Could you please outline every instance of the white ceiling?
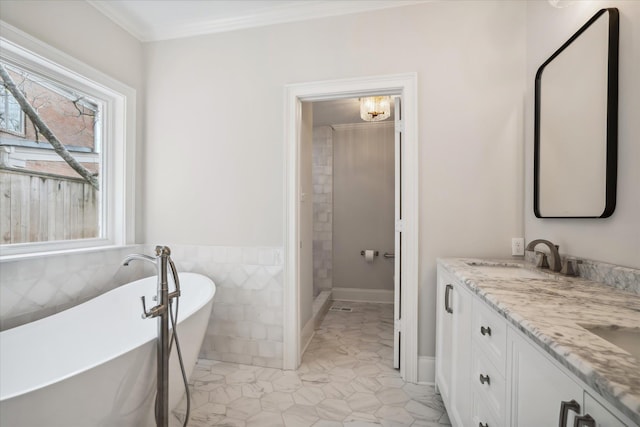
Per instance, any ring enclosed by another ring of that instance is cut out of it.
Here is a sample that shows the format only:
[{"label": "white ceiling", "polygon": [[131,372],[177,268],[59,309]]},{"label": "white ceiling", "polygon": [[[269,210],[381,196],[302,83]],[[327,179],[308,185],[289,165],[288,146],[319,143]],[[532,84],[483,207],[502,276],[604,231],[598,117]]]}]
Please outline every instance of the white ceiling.
[{"label": "white ceiling", "polygon": [[431,0],[292,0],[282,1],[260,0],[185,0],[181,1],[169,0],[85,0],[140,41],[147,42],[229,31],[246,28],[313,19],[409,5],[426,2]]}]

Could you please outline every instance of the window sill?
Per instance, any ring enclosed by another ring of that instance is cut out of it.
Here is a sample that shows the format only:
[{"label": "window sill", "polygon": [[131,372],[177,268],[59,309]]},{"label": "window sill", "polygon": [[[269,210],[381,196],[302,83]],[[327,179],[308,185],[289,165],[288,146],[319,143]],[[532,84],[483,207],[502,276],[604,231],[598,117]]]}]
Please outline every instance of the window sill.
[{"label": "window sill", "polygon": [[61,249],[36,251],[27,253],[4,254],[0,254],[0,264],[7,262],[29,260],[60,256],[80,254],[86,254],[104,251],[119,250],[127,248],[131,248],[133,250],[141,246],[137,244],[118,245],[108,244],[97,246],[68,248]]}]

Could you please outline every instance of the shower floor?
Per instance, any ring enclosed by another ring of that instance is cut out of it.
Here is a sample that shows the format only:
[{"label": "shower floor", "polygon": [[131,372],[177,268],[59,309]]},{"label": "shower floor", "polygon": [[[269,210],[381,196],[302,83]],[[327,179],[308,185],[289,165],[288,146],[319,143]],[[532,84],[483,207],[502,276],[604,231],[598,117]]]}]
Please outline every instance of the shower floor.
[{"label": "shower floor", "polygon": [[[399,371],[392,368],[393,350],[393,306],[389,304],[376,304],[335,301],[334,306],[349,307],[352,311],[328,311],[303,357],[299,370],[290,371],[200,359],[189,382],[192,392],[192,406],[189,427],[217,426],[259,427],[282,426],[290,427],[389,426],[450,426],[449,420],[441,400],[432,386],[407,383],[400,378]],[[172,417],[171,427],[177,427],[184,417],[185,405],[184,400]]]}]

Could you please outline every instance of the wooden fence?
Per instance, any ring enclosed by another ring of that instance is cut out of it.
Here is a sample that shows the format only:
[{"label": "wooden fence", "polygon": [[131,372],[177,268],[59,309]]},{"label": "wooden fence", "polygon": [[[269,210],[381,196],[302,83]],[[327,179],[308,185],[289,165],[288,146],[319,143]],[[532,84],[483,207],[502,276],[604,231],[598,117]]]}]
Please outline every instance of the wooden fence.
[{"label": "wooden fence", "polygon": [[90,238],[99,237],[99,196],[97,191],[83,180],[52,175],[18,171],[11,169],[0,169],[0,243],[6,244]]}]

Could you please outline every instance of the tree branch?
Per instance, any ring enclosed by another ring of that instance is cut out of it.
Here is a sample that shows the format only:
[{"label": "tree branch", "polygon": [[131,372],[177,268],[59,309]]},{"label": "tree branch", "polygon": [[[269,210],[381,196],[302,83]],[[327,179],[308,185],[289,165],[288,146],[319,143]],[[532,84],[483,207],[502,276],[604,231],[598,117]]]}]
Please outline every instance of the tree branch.
[{"label": "tree branch", "polygon": [[95,175],[76,160],[69,152],[40,117],[36,111],[17,87],[5,68],[1,63],[0,65],[0,76],[4,81],[4,85],[13,96],[19,104],[24,113],[27,115],[34,125],[53,147],[55,152],[72,168],[81,176],[93,187],[99,191],[99,182]]}]

